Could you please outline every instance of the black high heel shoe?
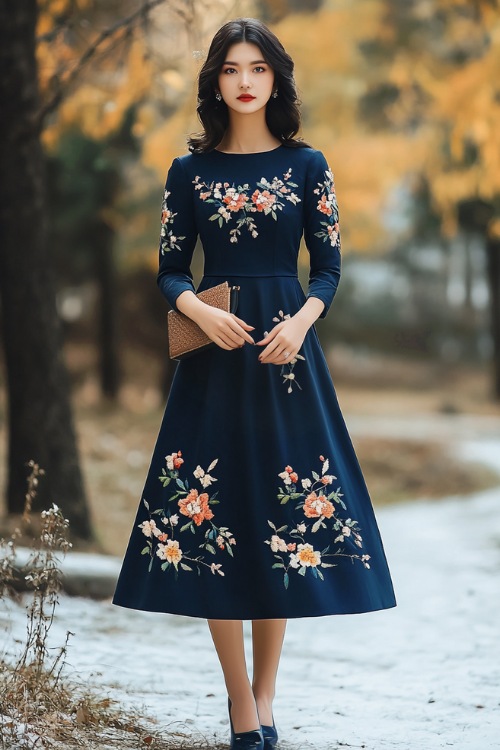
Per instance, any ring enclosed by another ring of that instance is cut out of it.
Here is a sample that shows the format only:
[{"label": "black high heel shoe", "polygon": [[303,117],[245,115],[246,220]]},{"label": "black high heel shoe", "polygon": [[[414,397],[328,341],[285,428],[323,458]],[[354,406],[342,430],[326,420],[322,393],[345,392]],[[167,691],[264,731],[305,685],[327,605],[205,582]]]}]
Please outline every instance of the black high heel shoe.
[{"label": "black high heel shoe", "polygon": [[264,740],[262,728],[245,732],[237,733],[235,734],[231,716],[231,701],[228,695],[228,710],[230,722],[230,746],[231,750],[264,750]]},{"label": "black high heel shoe", "polygon": [[261,725],[261,729],[263,734],[264,742],[264,750],[273,750],[276,746],[278,739],[278,735],[273,716],[273,726]]}]

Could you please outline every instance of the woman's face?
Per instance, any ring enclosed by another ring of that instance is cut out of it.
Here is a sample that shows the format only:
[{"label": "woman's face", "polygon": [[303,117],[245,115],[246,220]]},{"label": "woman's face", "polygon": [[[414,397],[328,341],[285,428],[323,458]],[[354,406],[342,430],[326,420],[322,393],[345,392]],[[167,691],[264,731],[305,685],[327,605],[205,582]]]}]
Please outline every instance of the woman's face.
[{"label": "woman's face", "polygon": [[[229,47],[218,77],[219,90],[227,106],[239,113],[253,113],[265,106],[273,91],[274,77],[274,72],[270,65],[264,61],[263,55],[259,47],[252,43],[240,42]],[[238,98],[245,95],[253,97],[245,99]]]}]

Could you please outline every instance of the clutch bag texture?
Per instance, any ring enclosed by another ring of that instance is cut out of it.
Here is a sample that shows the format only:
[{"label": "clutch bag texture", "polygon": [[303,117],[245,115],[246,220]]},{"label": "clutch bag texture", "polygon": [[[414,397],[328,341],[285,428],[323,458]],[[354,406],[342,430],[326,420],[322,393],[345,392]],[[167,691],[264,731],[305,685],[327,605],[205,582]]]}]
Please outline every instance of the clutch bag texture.
[{"label": "clutch bag texture", "polygon": [[[193,320],[181,312],[174,310],[170,310],[167,315],[169,354],[170,359],[180,360],[216,345]],[[205,303],[234,314],[237,308],[239,286],[230,287],[227,281],[198,293],[196,296]]]}]

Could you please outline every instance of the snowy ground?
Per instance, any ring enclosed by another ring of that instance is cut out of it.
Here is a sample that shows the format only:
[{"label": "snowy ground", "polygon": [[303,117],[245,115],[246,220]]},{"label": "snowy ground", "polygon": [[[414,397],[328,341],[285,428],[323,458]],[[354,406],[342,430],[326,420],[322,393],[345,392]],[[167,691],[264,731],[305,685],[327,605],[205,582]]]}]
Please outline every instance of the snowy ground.
[{"label": "snowy ground", "polygon": [[[385,611],[289,621],[278,679],[275,718],[281,738],[280,750],[356,748],[371,750],[431,750],[452,747],[461,750],[491,750],[500,748],[500,487],[466,498],[450,498],[439,501],[421,501],[377,509],[377,517],[394,583],[398,607]],[[205,620],[124,610],[110,604],[63,596],[52,635],[54,644],[62,643],[67,629],[75,633],[70,642],[69,670],[83,681],[98,686],[101,694],[140,708],[172,729],[225,741],[229,732],[222,675]],[[476,442],[463,443],[464,454],[500,467],[500,441],[490,435],[482,447]],[[10,604],[0,615],[0,623],[12,637],[24,636],[24,608]],[[245,623],[248,662],[251,666],[250,623]]]}]

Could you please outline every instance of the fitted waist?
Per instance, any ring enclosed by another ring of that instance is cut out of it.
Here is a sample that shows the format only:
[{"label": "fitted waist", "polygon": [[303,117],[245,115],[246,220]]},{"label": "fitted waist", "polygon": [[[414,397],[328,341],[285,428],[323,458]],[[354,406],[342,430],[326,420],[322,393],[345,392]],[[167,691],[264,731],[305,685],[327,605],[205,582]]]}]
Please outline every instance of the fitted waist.
[{"label": "fitted waist", "polygon": [[233,273],[227,271],[217,274],[213,273],[209,274],[203,274],[203,278],[218,278],[222,277],[241,278],[280,278],[285,277],[294,278],[298,278],[298,274],[282,273],[255,274],[243,273]]}]

